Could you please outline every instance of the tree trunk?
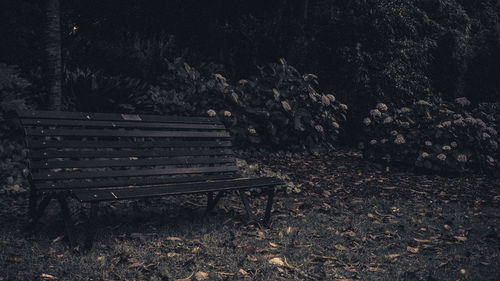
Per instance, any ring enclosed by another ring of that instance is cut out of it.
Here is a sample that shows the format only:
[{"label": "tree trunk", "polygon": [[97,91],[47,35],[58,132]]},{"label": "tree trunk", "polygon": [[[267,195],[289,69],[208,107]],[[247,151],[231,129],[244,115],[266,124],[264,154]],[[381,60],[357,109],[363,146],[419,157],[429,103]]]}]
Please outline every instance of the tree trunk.
[{"label": "tree trunk", "polygon": [[61,42],[60,10],[60,0],[46,0],[44,38],[45,39],[44,46],[46,55],[45,68],[45,74],[48,93],[49,109],[54,110],[61,110],[62,80],[62,65]]}]

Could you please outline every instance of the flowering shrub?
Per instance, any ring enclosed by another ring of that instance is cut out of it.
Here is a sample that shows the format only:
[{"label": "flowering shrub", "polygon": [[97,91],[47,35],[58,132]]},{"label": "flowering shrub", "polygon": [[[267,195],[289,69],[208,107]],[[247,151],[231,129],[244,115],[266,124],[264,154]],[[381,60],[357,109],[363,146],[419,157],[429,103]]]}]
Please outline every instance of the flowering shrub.
[{"label": "flowering shrub", "polygon": [[482,104],[475,108],[470,108],[470,102],[465,98],[458,98],[453,102],[432,102],[421,100],[412,103],[409,107],[393,108],[381,103],[377,104],[363,121],[365,129],[366,140],[361,143],[365,158],[386,163],[399,163],[420,168],[437,171],[457,172],[476,171],[491,171],[498,169],[500,160],[499,147],[500,138],[498,133],[500,117],[500,106],[493,104]]},{"label": "flowering shrub", "polygon": [[[235,85],[231,85],[226,77],[219,73],[210,73],[211,71],[199,71],[187,64],[181,57],[172,61],[166,61],[167,71],[159,78],[159,82],[155,85],[124,77],[110,77],[99,73],[77,70],[67,75],[67,92],[72,93],[76,110],[91,111],[95,110],[107,112],[111,111],[176,115],[202,115],[220,118],[226,125],[239,144],[248,147],[256,144],[260,147],[268,145],[285,149],[299,149],[321,145],[330,147],[337,138],[348,109],[347,105],[340,103],[333,94],[320,94],[312,87],[318,83],[314,74],[302,75],[283,59],[266,67],[261,67],[258,75],[251,79],[238,81]],[[101,108],[90,108],[97,105]]]}]

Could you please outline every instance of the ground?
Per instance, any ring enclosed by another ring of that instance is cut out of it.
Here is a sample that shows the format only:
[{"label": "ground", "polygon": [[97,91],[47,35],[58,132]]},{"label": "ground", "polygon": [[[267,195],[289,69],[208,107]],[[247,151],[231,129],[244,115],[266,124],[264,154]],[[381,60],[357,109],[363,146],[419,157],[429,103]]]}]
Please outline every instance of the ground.
[{"label": "ground", "polygon": [[[287,174],[302,191],[298,194],[278,193],[274,207],[272,224],[269,228],[248,224],[238,197],[234,195],[222,199],[214,214],[206,216],[202,212],[207,200],[202,196],[176,196],[159,200],[137,201],[107,204],[99,212],[100,224],[94,246],[88,253],[76,252],[68,247],[55,205],[49,210],[36,234],[28,236],[22,232],[27,202],[25,196],[1,196],[0,205],[0,280],[177,280],[443,280],[498,280],[500,273],[500,180],[479,176],[468,176],[451,178],[375,168],[372,164],[363,161],[358,152],[340,151],[319,156],[271,156],[253,157],[247,161]],[[254,207],[262,207],[263,197],[254,194]],[[79,224],[76,229],[83,230],[84,224]]]}]

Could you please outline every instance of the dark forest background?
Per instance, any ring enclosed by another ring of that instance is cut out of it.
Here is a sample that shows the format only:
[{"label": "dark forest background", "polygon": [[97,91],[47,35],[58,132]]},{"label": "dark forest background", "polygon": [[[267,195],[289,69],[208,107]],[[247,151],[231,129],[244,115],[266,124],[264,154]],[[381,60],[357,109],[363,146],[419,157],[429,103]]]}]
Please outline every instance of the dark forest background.
[{"label": "dark forest background", "polygon": [[[371,1],[356,0],[260,1],[225,0],[209,1],[180,0],[162,1],[74,0],[60,2],[62,54],[62,109],[104,112],[131,112],[178,115],[216,115],[222,118],[240,145],[245,147],[300,150],[321,147],[331,148],[339,143],[360,145],[365,155],[388,162],[403,161],[412,166],[436,169],[476,170],[459,161],[443,164],[443,147],[455,143],[463,150],[448,155],[448,159],[472,161],[471,167],[497,167],[500,85],[500,3],[494,0],[484,1],[449,0]],[[17,108],[47,109],[50,102],[45,67],[44,38],[46,1],[4,0],[0,4],[0,65],[2,113]],[[430,139],[438,146],[426,151],[425,141]],[[407,145],[394,148],[382,145],[386,143]],[[423,159],[422,152],[430,154],[433,161]],[[3,124],[3,135],[8,126]]]}]

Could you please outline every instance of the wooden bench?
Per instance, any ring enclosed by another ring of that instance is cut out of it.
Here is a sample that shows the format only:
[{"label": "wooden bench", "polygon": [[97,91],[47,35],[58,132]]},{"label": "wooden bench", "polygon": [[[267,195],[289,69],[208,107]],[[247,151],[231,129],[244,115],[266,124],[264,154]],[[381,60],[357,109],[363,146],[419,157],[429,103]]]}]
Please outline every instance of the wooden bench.
[{"label": "wooden bench", "polygon": [[253,187],[266,188],[268,197],[263,223],[269,223],[275,187],[284,183],[276,178],[248,178],[240,174],[234,158],[229,133],[219,119],[204,117],[171,117],[165,116],[93,113],[41,111],[18,111],[17,114],[23,129],[28,150],[30,191],[29,210],[30,225],[34,227],[42,216],[44,210],[53,198],[59,202],[70,244],[74,245],[73,224],[66,198],[75,198],[81,202],[90,204],[89,224],[86,243],[87,248],[91,245],[95,230],[92,223],[95,219],[99,202],[106,201],[158,197],[172,195],[198,193],[207,193],[208,198],[207,211],[213,209],[225,191],[237,190],[250,219],[256,219],[249,205],[248,199],[243,191]]}]

